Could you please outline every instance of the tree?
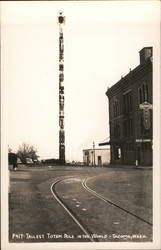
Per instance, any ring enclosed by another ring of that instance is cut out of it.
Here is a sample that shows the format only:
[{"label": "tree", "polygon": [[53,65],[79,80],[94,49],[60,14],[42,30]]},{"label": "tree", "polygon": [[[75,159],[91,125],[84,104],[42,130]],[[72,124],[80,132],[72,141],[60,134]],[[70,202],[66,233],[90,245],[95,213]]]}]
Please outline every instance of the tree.
[{"label": "tree", "polygon": [[33,163],[36,161],[38,161],[38,157],[39,157],[37,154],[37,150],[34,146],[30,146],[29,157],[30,158],[32,159]]},{"label": "tree", "polygon": [[19,146],[17,153],[18,157],[20,158],[22,163],[25,164],[27,163],[27,158],[31,159],[33,162],[33,163],[38,160],[37,149],[33,146],[30,145],[26,143],[21,143],[23,144]]},{"label": "tree", "polygon": [[8,144],[8,153],[11,153],[12,151],[12,150]]}]

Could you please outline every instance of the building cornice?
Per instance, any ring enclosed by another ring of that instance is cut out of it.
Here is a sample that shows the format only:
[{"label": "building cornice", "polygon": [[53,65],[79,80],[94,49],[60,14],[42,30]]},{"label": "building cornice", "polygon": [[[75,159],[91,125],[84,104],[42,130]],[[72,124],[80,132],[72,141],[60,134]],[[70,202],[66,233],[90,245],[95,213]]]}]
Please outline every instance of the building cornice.
[{"label": "building cornice", "polygon": [[106,94],[108,98],[112,97],[114,95],[118,94],[118,93],[123,91],[128,87],[134,83],[134,81],[139,80],[146,74],[147,74],[147,70],[148,68],[148,72],[152,72],[152,62],[151,58],[149,58],[144,62],[146,63],[142,64],[139,65],[122,78],[116,83],[106,91]]}]

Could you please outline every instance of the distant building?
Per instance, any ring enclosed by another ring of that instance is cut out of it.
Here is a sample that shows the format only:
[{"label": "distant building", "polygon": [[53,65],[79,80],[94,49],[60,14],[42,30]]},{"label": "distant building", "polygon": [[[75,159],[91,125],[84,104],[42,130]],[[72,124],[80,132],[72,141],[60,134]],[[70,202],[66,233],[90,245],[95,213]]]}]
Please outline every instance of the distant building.
[{"label": "distant building", "polygon": [[152,47],[144,47],[140,52],[140,63],[135,69],[131,70],[126,76],[121,78],[117,83],[107,90],[106,94],[109,100],[109,114],[110,136],[110,141],[98,145],[110,145],[111,151],[111,163],[145,165],[152,165],[152,124],[152,64]]},{"label": "distant building", "polygon": [[99,166],[106,165],[110,163],[110,149],[106,148],[107,149],[87,149],[83,150],[83,161],[84,165],[92,166],[96,165],[94,166]]}]

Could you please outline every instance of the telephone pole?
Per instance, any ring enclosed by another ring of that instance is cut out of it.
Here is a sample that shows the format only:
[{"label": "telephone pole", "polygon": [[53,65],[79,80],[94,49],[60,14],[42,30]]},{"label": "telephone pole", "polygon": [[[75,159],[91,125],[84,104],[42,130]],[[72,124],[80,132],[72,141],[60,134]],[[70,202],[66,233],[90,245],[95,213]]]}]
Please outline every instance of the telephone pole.
[{"label": "telephone pole", "polygon": [[58,20],[59,28],[59,160],[61,164],[65,164],[65,137],[64,120],[64,42],[63,31],[63,27],[65,23],[65,17],[63,16],[63,12],[59,12]]},{"label": "telephone pole", "polygon": [[93,164],[95,168],[95,144],[93,140],[93,155],[94,159]]}]

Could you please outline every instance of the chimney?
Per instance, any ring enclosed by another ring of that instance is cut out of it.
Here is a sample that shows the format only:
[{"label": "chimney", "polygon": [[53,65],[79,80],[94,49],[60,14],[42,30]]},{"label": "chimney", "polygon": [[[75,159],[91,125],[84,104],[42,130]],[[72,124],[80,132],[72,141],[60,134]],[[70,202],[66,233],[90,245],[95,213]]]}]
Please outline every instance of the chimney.
[{"label": "chimney", "polygon": [[152,47],[144,47],[143,49],[139,51],[140,57],[140,64],[143,64],[148,58],[152,57]]}]

